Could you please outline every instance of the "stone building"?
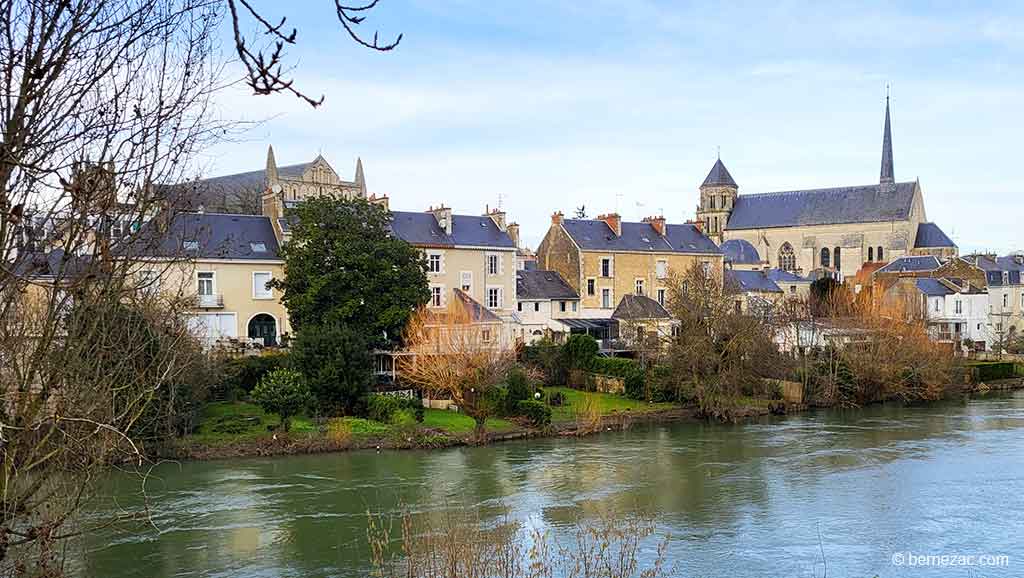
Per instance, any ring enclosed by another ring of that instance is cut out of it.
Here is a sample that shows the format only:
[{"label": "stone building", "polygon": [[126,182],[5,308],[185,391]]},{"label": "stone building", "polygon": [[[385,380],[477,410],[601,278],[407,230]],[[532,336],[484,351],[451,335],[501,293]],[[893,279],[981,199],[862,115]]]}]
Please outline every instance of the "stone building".
[{"label": "stone building", "polygon": [[956,245],[935,224],[928,222],[920,183],[916,181],[897,182],[894,173],[890,113],[887,99],[885,116],[880,176],[878,184],[740,195],[738,185],[719,157],[701,185],[697,219],[711,238],[718,243],[734,240],[744,240],[757,250],[767,267],[806,274],[819,269],[841,275],[854,275],[864,263],[888,261],[906,255],[934,255],[938,257],[950,257],[958,254]]}]

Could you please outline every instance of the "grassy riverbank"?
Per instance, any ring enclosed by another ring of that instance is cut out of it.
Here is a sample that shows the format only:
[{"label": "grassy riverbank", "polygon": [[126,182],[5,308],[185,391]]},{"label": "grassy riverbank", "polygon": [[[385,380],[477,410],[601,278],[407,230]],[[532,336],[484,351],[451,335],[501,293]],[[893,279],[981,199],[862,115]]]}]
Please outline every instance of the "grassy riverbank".
[{"label": "grassy riverbank", "polygon": [[[425,409],[423,422],[417,423],[390,424],[362,418],[347,417],[334,419],[327,425],[318,425],[317,420],[305,415],[293,418],[290,433],[281,432],[279,415],[264,412],[258,405],[245,402],[216,402],[206,406],[195,432],[176,441],[162,452],[169,457],[184,459],[205,459],[310,453],[379,447],[393,449],[449,447],[477,442],[473,439],[474,421],[467,416],[450,410]],[[613,394],[589,393],[563,387],[548,387],[546,393],[563,393],[565,403],[552,408],[552,426],[543,430],[532,428],[524,420],[494,418],[487,420],[487,432],[491,440],[584,433],[611,428],[620,429],[638,421],[657,421],[692,418],[692,411],[670,403],[648,403]],[[763,413],[759,404],[751,400],[752,413]],[[581,420],[587,420],[587,432],[578,424]]]}]

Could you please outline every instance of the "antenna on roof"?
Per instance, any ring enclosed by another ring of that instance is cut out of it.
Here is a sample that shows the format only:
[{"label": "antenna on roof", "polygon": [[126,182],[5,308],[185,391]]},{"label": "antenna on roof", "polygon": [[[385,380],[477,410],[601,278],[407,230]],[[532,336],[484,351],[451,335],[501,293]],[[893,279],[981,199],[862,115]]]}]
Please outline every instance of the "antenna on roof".
[{"label": "antenna on roof", "polygon": [[718,160],[720,160],[720,155],[721,149],[720,145],[716,145],[717,153],[716,151],[717,159]]},{"label": "antenna on roof", "polygon": [[503,198],[503,194],[499,192],[498,195],[498,202],[497,209],[501,210],[502,206]]},{"label": "antenna on roof", "polygon": [[619,212],[619,203],[621,196],[622,198],[622,193],[620,192],[616,192],[615,195],[615,211],[617,215]]}]

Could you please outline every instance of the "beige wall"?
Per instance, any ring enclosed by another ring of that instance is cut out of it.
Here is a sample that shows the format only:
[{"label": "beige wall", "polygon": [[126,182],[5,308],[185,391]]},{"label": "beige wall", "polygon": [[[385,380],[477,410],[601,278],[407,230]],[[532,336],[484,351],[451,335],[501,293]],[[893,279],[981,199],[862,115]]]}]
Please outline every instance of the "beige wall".
[{"label": "beige wall", "polygon": [[[581,271],[579,282],[582,305],[584,309],[605,311],[610,314],[624,295],[636,293],[636,282],[642,279],[644,289],[643,294],[654,299],[658,299],[658,288],[666,289],[666,300],[670,279],[675,274],[682,275],[696,263],[709,262],[716,270],[721,271],[722,263],[722,255],[689,255],[673,253],[658,253],[600,252],[580,251]],[[612,275],[608,277],[601,276],[602,262],[604,258],[612,258]],[[605,287],[612,290],[610,308],[604,308],[602,302],[602,291]],[[657,276],[658,261],[666,261],[667,273],[663,279]],[[595,287],[593,296],[588,294],[588,279],[593,279]]]},{"label": "beige wall", "polygon": [[[452,288],[462,288],[462,273],[468,273],[471,278],[469,295],[475,300],[486,307],[488,306],[488,288],[500,288],[502,295],[501,307],[495,308],[487,307],[498,316],[510,315],[516,308],[516,285],[515,281],[516,263],[515,249],[449,248],[418,247],[429,261],[430,255],[439,255],[441,259],[441,273],[427,273],[428,283],[431,287],[441,287],[445,299],[450,298]],[[493,254],[499,257],[499,271],[497,275],[489,275],[487,267],[487,256]],[[443,301],[441,306],[447,306],[447,302]]]},{"label": "beige wall", "polygon": [[284,333],[292,333],[286,310],[280,300],[281,292],[275,289],[270,290],[272,297],[268,299],[254,297],[253,272],[270,272],[273,278],[283,278],[283,261],[200,260],[195,262],[183,262],[177,263],[155,262],[139,263],[137,269],[140,274],[145,270],[159,271],[159,290],[171,295],[196,296],[198,288],[197,272],[214,272],[214,294],[223,297],[223,307],[194,307],[193,314],[234,314],[235,336],[248,337],[248,324],[251,318],[260,313],[269,314],[276,319],[278,339]]}]

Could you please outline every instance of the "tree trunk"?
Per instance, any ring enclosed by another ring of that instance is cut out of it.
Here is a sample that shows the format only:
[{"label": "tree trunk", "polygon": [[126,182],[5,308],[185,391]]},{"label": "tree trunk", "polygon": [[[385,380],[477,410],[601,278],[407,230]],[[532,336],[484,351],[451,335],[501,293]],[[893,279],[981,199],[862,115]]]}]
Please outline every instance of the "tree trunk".
[{"label": "tree trunk", "polygon": [[486,440],[486,416],[474,415],[473,417],[475,424],[474,433],[474,437],[477,442],[482,442]]}]

